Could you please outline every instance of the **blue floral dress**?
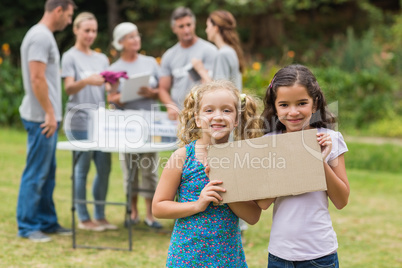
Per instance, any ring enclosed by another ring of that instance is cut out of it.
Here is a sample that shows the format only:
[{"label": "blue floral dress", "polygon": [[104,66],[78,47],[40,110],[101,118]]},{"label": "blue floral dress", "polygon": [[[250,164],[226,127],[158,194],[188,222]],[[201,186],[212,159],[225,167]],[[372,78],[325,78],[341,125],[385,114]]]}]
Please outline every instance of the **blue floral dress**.
[{"label": "blue floral dress", "polygon": [[[247,266],[241,240],[238,217],[232,211],[227,204],[220,206],[215,206],[211,203],[204,212],[198,213],[188,217],[177,219],[173,231],[169,248],[167,262],[167,267],[234,267],[238,268]],[[202,190],[209,181],[204,171],[205,167],[196,159],[194,150],[195,144],[195,140],[186,146],[186,159],[183,168],[181,182],[178,189],[178,202],[192,202],[198,200],[200,194]]]}]

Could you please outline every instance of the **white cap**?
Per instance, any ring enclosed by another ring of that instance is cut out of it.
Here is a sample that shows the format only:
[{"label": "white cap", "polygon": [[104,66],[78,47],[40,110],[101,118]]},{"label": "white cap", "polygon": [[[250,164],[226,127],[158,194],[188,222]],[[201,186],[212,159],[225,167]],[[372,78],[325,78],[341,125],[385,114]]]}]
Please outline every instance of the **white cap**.
[{"label": "white cap", "polygon": [[124,22],[119,24],[114,28],[113,33],[113,40],[112,44],[115,48],[115,49],[119,51],[123,49],[122,45],[119,42],[124,36],[134,31],[138,31],[137,26],[134,24],[130,22]]}]

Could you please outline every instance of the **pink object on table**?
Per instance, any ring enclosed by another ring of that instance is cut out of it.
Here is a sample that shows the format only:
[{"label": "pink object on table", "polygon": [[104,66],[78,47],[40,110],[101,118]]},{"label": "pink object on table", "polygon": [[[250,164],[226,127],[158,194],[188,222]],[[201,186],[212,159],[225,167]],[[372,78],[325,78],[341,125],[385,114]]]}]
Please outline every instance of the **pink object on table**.
[{"label": "pink object on table", "polygon": [[112,71],[104,71],[100,73],[105,79],[105,81],[110,83],[113,84],[117,82],[119,78],[123,78],[128,79],[127,72],[123,71],[116,72]]}]

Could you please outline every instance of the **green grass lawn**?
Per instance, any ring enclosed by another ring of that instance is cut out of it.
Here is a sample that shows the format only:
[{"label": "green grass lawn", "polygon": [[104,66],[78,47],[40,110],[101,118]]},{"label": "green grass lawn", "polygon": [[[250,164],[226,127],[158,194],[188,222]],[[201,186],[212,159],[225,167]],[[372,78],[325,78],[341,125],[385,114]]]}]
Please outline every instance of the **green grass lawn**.
[{"label": "green grass lawn", "polygon": [[[0,133],[0,193],[1,197],[0,210],[0,267],[164,267],[173,220],[160,220],[164,226],[163,232],[155,232],[148,229],[143,223],[133,229],[133,252],[125,251],[86,249],[72,249],[72,237],[53,236],[53,241],[48,243],[33,243],[26,239],[18,238],[15,212],[21,173],[25,164],[26,144],[26,133],[20,130],[2,129]],[[347,207],[340,211],[330,207],[333,224],[338,236],[340,265],[344,267],[402,267],[402,177],[398,169],[388,172],[369,169],[348,169],[348,175],[351,186],[350,202]],[[272,208],[264,212],[259,222],[246,231],[245,253],[249,267],[267,267],[267,250],[272,213]],[[66,151],[57,151],[58,166],[57,173],[57,183],[54,197],[60,222],[67,227],[71,227],[71,153]],[[128,247],[127,230],[123,227],[124,207],[116,206],[108,206],[106,211],[109,221],[119,226],[119,230],[97,233],[79,231],[77,235],[77,243],[81,244],[120,247]],[[372,167],[381,155],[381,150],[388,151],[388,146],[362,146],[355,144],[349,144],[355,150],[348,153],[351,162],[356,163],[356,158],[374,162],[365,165]],[[108,201],[125,202],[121,172],[118,160],[118,155],[114,154]],[[402,146],[392,152],[397,156],[402,157]],[[144,206],[142,198],[140,204],[141,215],[144,219]],[[358,152],[360,147],[364,148],[364,155]],[[91,193],[91,183],[88,183],[88,193]],[[92,166],[90,178],[94,175]],[[374,157],[368,156],[374,151]],[[162,155],[168,157],[168,152]]]}]

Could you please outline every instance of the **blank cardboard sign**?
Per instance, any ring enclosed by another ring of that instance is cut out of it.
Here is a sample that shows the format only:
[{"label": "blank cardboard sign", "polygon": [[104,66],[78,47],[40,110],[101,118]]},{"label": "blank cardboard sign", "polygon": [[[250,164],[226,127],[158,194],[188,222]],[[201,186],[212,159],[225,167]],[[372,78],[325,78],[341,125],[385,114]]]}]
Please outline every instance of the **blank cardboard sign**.
[{"label": "blank cardboard sign", "polygon": [[209,180],[219,180],[223,181],[222,187],[226,189],[226,193],[220,193],[223,198],[223,203],[253,200],[282,196],[296,195],[308,192],[323,191],[327,189],[321,151],[316,135],[317,131],[316,129],[307,130],[252,139],[232,142],[224,144],[210,146],[208,154],[208,164],[210,167]]}]

